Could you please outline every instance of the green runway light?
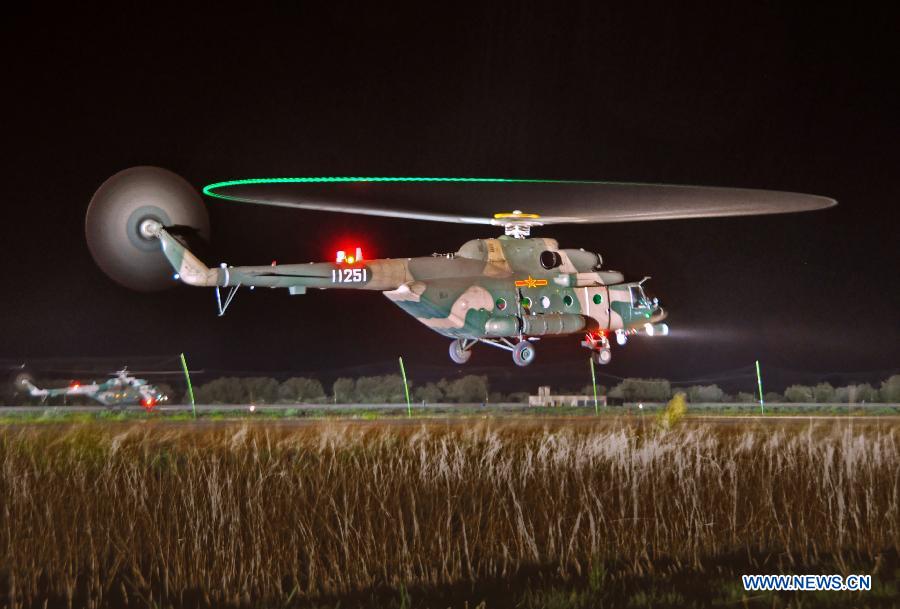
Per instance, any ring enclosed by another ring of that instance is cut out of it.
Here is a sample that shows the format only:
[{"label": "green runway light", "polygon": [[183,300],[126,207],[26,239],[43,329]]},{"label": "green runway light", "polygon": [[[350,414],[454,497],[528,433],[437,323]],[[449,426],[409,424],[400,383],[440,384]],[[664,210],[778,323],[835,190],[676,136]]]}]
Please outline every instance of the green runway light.
[{"label": "green runway light", "polygon": [[196,418],[196,414],[195,401],[191,380],[189,375],[189,371],[184,353],[180,353],[180,358],[186,380],[188,391],[189,398],[191,402],[193,417]]},{"label": "green runway light", "polygon": [[557,184],[604,184],[609,182],[582,180],[524,179],[464,177],[373,177],[351,176],[321,176],[317,177],[291,177],[255,178],[231,180],[212,183],[203,187],[203,194],[223,199],[228,199],[232,197],[214,192],[219,189],[237,186],[259,184],[317,183],[342,183],[365,182],[398,183],[530,183]]},{"label": "green runway light", "polygon": [[594,402],[595,412],[595,416],[599,415],[598,404],[598,396],[596,380],[594,361],[593,356],[589,358],[591,374],[592,381]]},{"label": "green runway light", "polygon": [[761,414],[764,414],[764,402],[762,385],[761,378],[761,374],[759,360],[756,360],[756,370],[758,383],[759,397],[761,412]]},{"label": "green runway light", "polygon": [[411,417],[411,404],[409,390],[405,368],[403,361],[402,356],[398,358],[404,385],[405,395],[407,405],[408,417]]}]

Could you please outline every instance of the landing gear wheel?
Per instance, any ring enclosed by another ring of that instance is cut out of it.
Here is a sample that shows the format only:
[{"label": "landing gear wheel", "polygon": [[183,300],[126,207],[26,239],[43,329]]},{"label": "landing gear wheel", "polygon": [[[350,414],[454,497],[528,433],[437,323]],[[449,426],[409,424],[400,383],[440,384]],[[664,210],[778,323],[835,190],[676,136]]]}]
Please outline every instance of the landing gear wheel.
[{"label": "landing gear wheel", "polygon": [[533,344],[527,340],[523,340],[516,344],[512,352],[512,357],[515,364],[522,367],[529,365],[534,360],[535,354],[535,349]]},{"label": "landing gear wheel", "polygon": [[463,347],[463,342],[460,338],[451,342],[449,348],[449,353],[451,360],[457,364],[464,364],[471,358],[471,350]]},{"label": "landing gear wheel", "polygon": [[605,347],[594,352],[593,356],[595,362],[599,364],[604,365],[608,364],[611,360],[612,354],[610,348]]}]

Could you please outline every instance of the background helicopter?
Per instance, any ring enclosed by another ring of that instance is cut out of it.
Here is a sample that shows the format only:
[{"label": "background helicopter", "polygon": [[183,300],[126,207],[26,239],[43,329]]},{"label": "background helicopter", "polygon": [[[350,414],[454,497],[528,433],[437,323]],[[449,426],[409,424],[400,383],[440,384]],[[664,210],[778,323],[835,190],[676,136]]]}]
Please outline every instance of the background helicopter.
[{"label": "background helicopter", "polygon": [[[333,262],[209,268],[185,246],[188,239],[209,236],[209,222],[200,196],[182,177],[157,167],[134,167],[117,173],[102,184],[93,197],[86,215],[86,238],[95,261],[112,279],[137,290],[157,290],[173,285],[172,277],[190,285],[214,287],[220,315],[224,314],[240,287],[286,288],[291,295],[304,294],[308,288],[377,289],[405,311],[436,332],[453,339],[449,350],[452,361],[465,364],[478,342],[510,351],[517,366],[526,366],[535,359],[534,341],[550,335],[577,335],[599,364],[611,360],[610,337],[621,345],[641,328],[649,335],[669,333],[658,299],[648,299],[642,287],[647,278],[627,282],[621,272],[602,269],[602,256],[582,249],[560,249],[555,239],[530,237],[531,229],[547,224],[620,222],[783,213],[823,209],[837,204],[832,198],[761,190],[601,182],[456,178],[286,178],[239,180],[208,185],[203,190],[208,196],[249,203],[314,210],[503,227],[502,237],[470,240],[456,252],[413,258],[365,260],[361,250],[337,252]],[[510,201],[523,209],[486,215],[484,209],[508,209]]]},{"label": "background helicopter", "polygon": [[[43,401],[56,397],[72,397],[83,396],[106,406],[142,405],[146,410],[151,410],[159,404],[168,401],[169,397],[145,379],[135,377],[125,368],[113,373],[112,377],[102,382],[83,383],[79,381],[73,381],[65,387],[49,388],[41,388],[36,385],[32,376],[24,370],[15,376],[14,387],[17,391],[25,392],[32,397],[39,398]],[[144,374],[174,374],[178,372],[153,372]]]}]

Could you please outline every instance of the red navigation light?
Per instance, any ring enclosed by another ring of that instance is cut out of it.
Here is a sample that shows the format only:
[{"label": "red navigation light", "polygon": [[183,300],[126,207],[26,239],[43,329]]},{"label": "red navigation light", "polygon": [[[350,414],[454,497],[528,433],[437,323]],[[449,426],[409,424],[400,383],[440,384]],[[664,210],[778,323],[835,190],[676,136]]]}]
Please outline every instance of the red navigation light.
[{"label": "red navigation light", "polygon": [[77,389],[80,387],[80,383],[77,381],[75,381],[71,383],[70,388],[73,389]]},{"label": "red navigation light", "polygon": [[355,254],[348,255],[346,250],[339,250],[336,252],[335,259],[336,264],[342,264],[346,262],[348,264],[353,264],[357,262],[361,262],[363,260],[363,256],[361,247],[355,247]]}]

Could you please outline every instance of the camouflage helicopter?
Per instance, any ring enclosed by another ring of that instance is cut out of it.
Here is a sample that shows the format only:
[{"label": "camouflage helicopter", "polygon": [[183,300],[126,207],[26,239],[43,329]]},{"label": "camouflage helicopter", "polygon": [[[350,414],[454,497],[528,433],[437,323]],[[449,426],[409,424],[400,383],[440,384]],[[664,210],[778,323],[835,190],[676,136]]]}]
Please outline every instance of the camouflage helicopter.
[{"label": "camouflage helicopter", "polygon": [[[180,176],[162,168],[142,166],[125,169],[106,180],[94,194],[86,215],[86,239],[95,261],[113,280],[137,290],[154,290],[173,285],[173,278],[189,285],[215,288],[219,314],[223,315],[240,287],[285,288],[292,295],[305,294],[309,288],[377,290],[429,328],[451,340],[448,354],[457,365],[467,362],[476,343],[507,350],[518,367],[534,362],[536,341],[549,336],[577,336],[599,364],[611,362],[611,339],[622,345],[639,330],[651,336],[667,334],[666,313],[656,298],[649,299],[642,288],[648,278],[627,282],[621,272],[605,269],[601,255],[582,249],[564,249],[552,238],[530,236],[536,227],[568,223],[602,223],[785,213],[823,209],[837,204],[833,199],[813,195],[748,189],[577,181],[452,178],[264,178],[209,183],[202,191],[209,197],[260,205],[497,227],[504,229],[501,236],[468,240],[455,252],[400,259],[364,259],[362,249],[338,251],[332,262],[208,267],[185,245],[192,236],[209,237],[209,220],[198,192]],[[510,210],[486,215],[483,210],[490,207]]]},{"label": "camouflage helicopter", "polygon": [[43,401],[49,398],[63,396],[68,397],[83,396],[106,406],[121,406],[139,404],[149,411],[158,404],[165,401],[169,398],[147,380],[133,376],[124,368],[114,373],[112,377],[103,382],[82,383],[74,380],[67,387],[53,388],[38,388],[28,373],[23,372],[16,376],[14,383],[16,389],[27,392],[30,396],[39,398]]}]

